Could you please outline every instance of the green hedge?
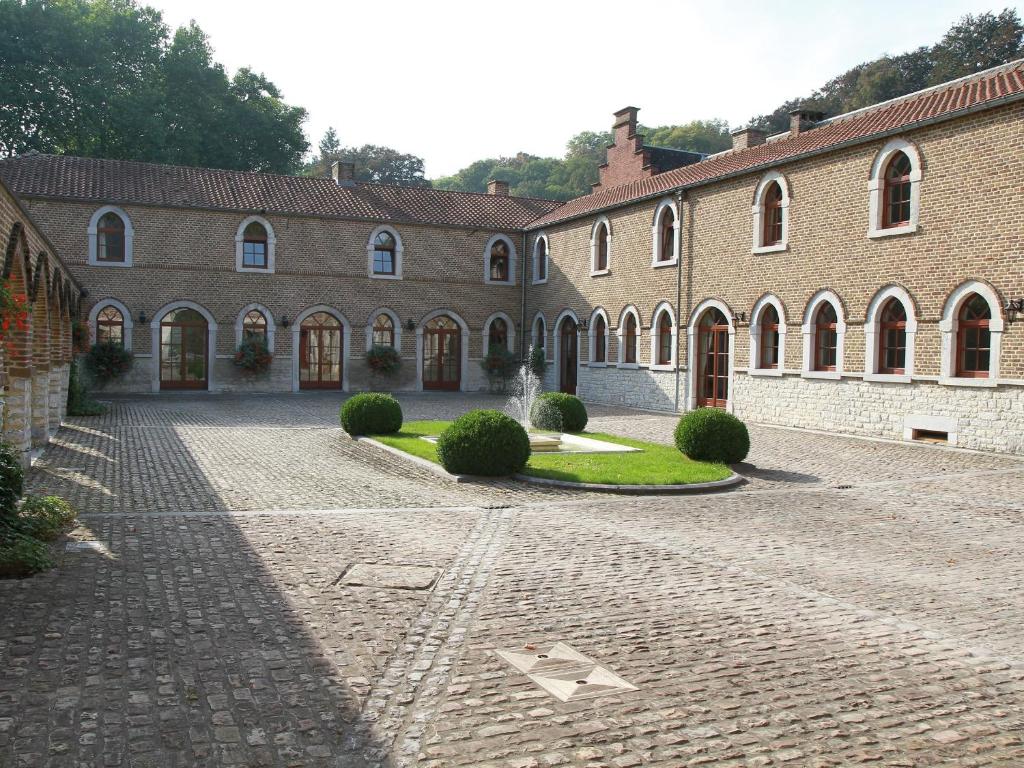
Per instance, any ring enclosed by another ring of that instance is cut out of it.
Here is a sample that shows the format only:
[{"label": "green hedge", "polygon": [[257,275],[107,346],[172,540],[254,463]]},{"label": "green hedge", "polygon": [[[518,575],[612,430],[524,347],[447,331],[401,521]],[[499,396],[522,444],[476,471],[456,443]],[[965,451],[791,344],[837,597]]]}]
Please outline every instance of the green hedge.
[{"label": "green hedge", "polygon": [[20,453],[10,444],[5,442],[0,442],[0,517],[6,517],[14,514],[16,505],[23,492],[24,470],[22,466]]},{"label": "green hedge", "polygon": [[575,396],[559,392],[551,392],[544,394],[537,398],[531,410],[530,419],[533,426],[539,429],[566,432],[582,432],[585,428],[588,421],[588,415],[585,407],[581,400]]},{"label": "green hedge", "polygon": [[342,427],[352,436],[395,433],[400,431],[404,419],[400,404],[393,396],[381,393],[362,393],[351,397],[341,406],[340,417]]},{"label": "green hedge", "polygon": [[521,471],[528,461],[530,454],[529,438],[524,428],[512,418],[498,411],[490,410],[474,410],[456,419],[438,438],[437,449],[438,458],[447,471],[453,474],[466,474],[488,476],[506,476]]},{"label": "green hedge", "polygon": [[59,496],[48,496],[40,497],[27,495],[18,512],[18,519],[23,531],[27,534],[45,541],[50,541],[55,539],[71,526],[77,518],[77,514],[68,502]]},{"label": "green hedge", "polygon": [[675,431],[675,443],[679,450],[688,457],[694,460],[730,464],[741,462],[746,458],[750,447],[749,433],[744,423],[733,415],[715,408],[699,408],[684,415],[680,420]]}]

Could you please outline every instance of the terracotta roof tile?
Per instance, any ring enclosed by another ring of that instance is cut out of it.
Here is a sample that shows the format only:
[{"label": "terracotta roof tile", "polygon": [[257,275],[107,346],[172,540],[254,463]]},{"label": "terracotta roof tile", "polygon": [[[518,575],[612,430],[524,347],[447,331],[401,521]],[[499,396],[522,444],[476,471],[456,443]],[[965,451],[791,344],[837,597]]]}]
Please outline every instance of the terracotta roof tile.
[{"label": "terracotta roof tile", "polygon": [[867,140],[876,135],[906,128],[927,120],[955,117],[959,111],[984,107],[986,103],[1010,97],[1024,98],[1024,60],[1019,60],[968,77],[823,121],[816,126],[796,136],[779,139],[745,149],[720,153],[694,164],[574,199],[542,216],[530,225],[533,229],[678,189],[707,183],[735,174],[754,170],[859,140]]},{"label": "terracotta roof tile", "polygon": [[374,184],[357,184],[352,187],[339,187],[332,179],[290,176],[66,156],[34,154],[0,161],[0,175],[20,197],[50,197],[97,202],[206,208],[348,218],[513,230],[525,228],[529,222],[562,204],[554,201]]}]

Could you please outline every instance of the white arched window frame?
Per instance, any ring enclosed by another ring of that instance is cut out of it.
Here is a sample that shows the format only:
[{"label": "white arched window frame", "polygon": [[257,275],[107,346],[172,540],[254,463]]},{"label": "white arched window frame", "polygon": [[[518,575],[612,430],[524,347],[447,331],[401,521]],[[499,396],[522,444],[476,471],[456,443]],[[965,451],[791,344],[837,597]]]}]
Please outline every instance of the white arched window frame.
[{"label": "white arched window frame", "polygon": [[132,351],[132,339],[133,319],[127,307],[120,301],[110,298],[104,298],[95,304],[90,311],[88,318],[90,343],[95,345],[97,336],[97,321],[99,313],[107,307],[113,307],[121,313],[123,321],[124,349],[128,351]]},{"label": "white arched window frame", "polygon": [[[532,262],[532,283],[536,285],[548,282],[550,262],[550,244],[546,233],[539,233],[534,243]],[[538,279],[539,270],[542,260],[544,268],[543,273],[543,278]]]},{"label": "white arched window frame", "polygon": [[[517,255],[515,247],[511,239],[504,235],[499,234],[491,237],[487,242],[484,252],[484,280],[485,284],[501,285],[516,285],[516,277]],[[491,251],[493,246],[499,241],[503,241],[506,245],[509,253],[508,280],[504,281],[494,280],[491,279]]]},{"label": "white arched window frame", "polygon": [[[123,209],[112,205],[108,205],[100,208],[91,216],[87,230],[88,240],[88,265],[108,267],[131,267],[133,263],[134,229],[131,220]],[[98,231],[100,219],[107,213],[114,213],[120,217],[124,225],[124,262],[102,261],[98,260]]]},{"label": "white arched window frame", "polygon": [[[649,333],[650,337],[650,369],[664,371],[675,370],[678,364],[678,326],[673,308],[669,302],[663,301],[656,306],[653,314]],[[671,349],[670,362],[666,364],[658,364],[659,325],[661,318],[666,312],[670,321],[671,333]]]},{"label": "white arched window frame", "polygon": [[[404,246],[400,235],[396,229],[387,225],[381,225],[374,229],[369,236],[366,247],[368,276],[373,279],[388,280],[402,280],[403,264]],[[394,264],[394,274],[374,273],[374,262],[375,240],[382,233],[389,233],[395,241]]]},{"label": "white arched window frame", "polygon": [[735,321],[730,309],[724,302],[716,299],[706,299],[695,308],[691,315],[687,330],[688,366],[689,372],[687,402],[690,410],[697,407],[697,377],[700,371],[700,366],[696,358],[698,345],[699,321],[709,309],[718,309],[727,320],[729,340],[727,384],[728,398],[726,402],[726,410],[731,413],[733,409],[733,384],[735,348]]},{"label": "white arched window frame", "polygon": [[[618,350],[617,351],[617,364],[618,368],[633,369],[638,368],[641,360],[640,349],[640,342],[642,327],[639,313],[634,305],[629,305],[623,309],[620,315],[616,332]],[[635,362],[629,364],[625,360],[626,344],[625,335],[626,319],[631,316],[635,319],[636,335],[635,339],[636,349]]]},{"label": "white arched window frame", "polygon": [[[922,165],[920,153],[916,146],[905,140],[897,138],[888,142],[877,154],[872,165],[868,183],[869,201],[869,226],[867,236],[871,238],[879,238],[916,232],[918,227],[920,204],[920,184],[922,177]],[[890,160],[898,151],[906,154],[911,164],[910,181],[911,185],[910,200],[910,220],[905,226],[883,228],[884,197],[885,191],[884,176]]]},{"label": "white arched window frame", "polygon": [[275,322],[272,313],[264,305],[257,303],[251,303],[242,308],[237,317],[235,323],[235,334],[236,346],[240,345],[243,339],[244,331],[244,319],[248,313],[255,310],[261,313],[264,317],[266,321],[267,341],[268,350],[273,354],[275,349]]},{"label": "white arched window frame", "polygon": [[423,316],[416,327],[416,344],[417,358],[416,387],[417,391],[423,391],[423,377],[424,357],[423,340],[425,325],[438,316],[449,316],[460,328],[460,391],[468,391],[469,383],[469,347],[470,333],[468,324],[460,315],[449,309],[437,309]]},{"label": "white arched window frame", "polygon": [[498,311],[490,315],[484,323],[482,335],[484,355],[486,356],[489,352],[489,339],[492,322],[497,319],[503,320],[506,323],[508,350],[512,352],[515,348],[515,328],[511,319],[508,314],[502,311]]},{"label": "white arched window frame", "polygon": [[349,391],[349,366],[351,335],[351,325],[345,315],[335,308],[327,305],[315,305],[306,309],[298,315],[292,324],[292,392],[300,392],[300,336],[302,323],[313,314],[322,312],[330,315],[339,321],[342,327],[342,348],[341,352],[342,380],[342,391]]},{"label": "white arched window frame", "polygon": [[[803,361],[801,376],[805,378],[831,379],[836,380],[841,379],[844,368],[844,348],[847,325],[842,303],[832,290],[821,290],[813,296],[806,309],[802,323],[803,346]],[[818,310],[823,303],[831,303],[835,311],[837,319],[836,326],[837,337],[836,356],[835,371],[814,370],[816,335],[815,321]]]},{"label": "white arched window frame", "polygon": [[545,357],[548,358],[548,348],[547,329],[545,317],[540,311],[535,315],[532,327],[532,333],[530,341],[532,347],[536,347],[538,338],[543,340],[543,347],[545,351]]},{"label": "white arched window frame", "polygon": [[[652,225],[652,268],[663,267],[677,265],[681,244],[681,222],[679,213],[674,199],[667,198],[660,201],[656,207]],[[664,216],[669,214],[673,216],[673,225],[674,231],[673,245],[674,251],[669,257],[663,260],[663,255],[661,251],[661,223]]]},{"label": "white arched window frame", "polygon": [[[609,274],[611,270],[612,256],[612,238],[613,234],[610,221],[607,216],[602,216],[597,219],[592,227],[590,243],[590,276],[599,276]],[[605,269],[597,269],[598,247],[598,233],[603,224],[604,228],[606,252],[607,256]]]},{"label": "white arched window frame", "polygon": [[203,306],[197,303],[189,301],[176,301],[161,307],[155,314],[151,324],[151,386],[153,392],[160,392],[160,363],[161,349],[160,344],[161,324],[165,316],[173,310],[186,308],[195,310],[204,317],[207,323],[208,338],[207,343],[207,391],[215,391],[214,378],[217,325],[212,314]]},{"label": "white arched window frame", "polygon": [[[254,215],[243,220],[237,229],[235,238],[236,252],[236,272],[273,273],[275,268],[276,235],[268,220],[260,216]],[[258,223],[265,229],[267,236],[267,268],[247,267],[243,266],[244,244],[244,231],[251,223]]]},{"label": "white arched window frame", "polygon": [[556,369],[556,379],[555,384],[556,388],[561,388],[562,383],[561,332],[562,323],[567,318],[572,319],[576,326],[577,332],[576,361],[577,368],[579,364],[580,344],[578,343],[580,330],[579,318],[573,310],[569,309],[564,309],[557,317],[552,327],[553,351],[553,358]]},{"label": "white arched window frame", "polygon": [[[952,292],[947,300],[939,327],[941,337],[940,384],[980,387],[996,387],[1000,366],[1001,339],[1005,326],[998,295],[990,285],[981,281],[973,280],[961,284]],[[966,378],[957,376],[957,345],[959,326],[959,317],[964,304],[972,294],[978,294],[988,303],[991,315],[988,328],[990,333],[990,362],[988,378]]]},{"label": "white arched window frame", "polygon": [[[864,329],[865,335],[865,381],[909,383],[913,377],[915,356],[914,351],[918,321],[916,316],[915,305],[907,291],[900,286],[890,285],[877,292],[868,307]],[[880,323],[882,311],[891,298],[901,302],[906,315],[906,322],[905,326],[906,340],[904,374],[884,374],[878,372],[881,364],[879,359],[880,345]]]},{"label": "white arched window frame", "polygon": [[[762,254],[786,251],[788,247],[790,193],[786,179],[780,172],[772,171],[765,174],[761,179],[755,192],[754,203],[752,207],[753,229],[752,254]],[[774,182],[778,183],[782,192],[781,207],[781,241],[772,245],[764,245],[765,194],[768,188]]]},{"label": "white arched window frame", "polygon": [[[609,360],[609,348],[611,331],[608,316],[606,312],[603,308],[599,307],[593,311],[588,324],[588,363],[590,367],[607,367]],[[596,361],[596,330],[595,326],[598,318],[603,319],[605,330],[603,346],[604,358],[603,362]]]},{"label": "white arched window frame", "polygon": [[393,324],[394,334],[394,350],[401,352],[401,335],[402,331],[401,322],[397,313],[386,307],[378,307],[369,314],[366,329],[366,349],[367,353],[373,347],[373,330],[377,319],[380,315],[384,315],[390,318]]},{"label": "white arched window frame", "polygon": [[[787,328],[786,317],[781,300],[774,295],[768,294],[761,297],[755,305],[751,315],[752,321],[749,327],[750,341],[750,358],[748,371],[751,375],[762,376],[783,376],[785,364],[785,352]],[[761,368],[760,364],[762,353],[762,317],[769,306],[775,309],[779,319],[778,328],[779,341],[778,358],[777,368]]]}]

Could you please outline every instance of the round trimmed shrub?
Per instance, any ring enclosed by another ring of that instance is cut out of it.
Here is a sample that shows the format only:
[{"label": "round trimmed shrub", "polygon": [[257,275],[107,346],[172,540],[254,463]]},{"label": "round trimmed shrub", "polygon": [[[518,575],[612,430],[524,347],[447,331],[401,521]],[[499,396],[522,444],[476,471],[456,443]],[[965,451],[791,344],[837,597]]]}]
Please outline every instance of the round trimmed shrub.
[{"label": "round trimmed shrub", "polygon": [[403,414],[400,404],[393,396],[382,393],[362,393],[351,397],[341,406],[340,417],[342,427],[352,436],[396,433],[401,429],[403,422]]},{"label": "round trimmed shrub", "polygon": [[733,464],[743,461],[749,452],[750,443],[748,430],[743,422],[731,414],[715,408],[699,408],[684,415],[680,420],[675,431],[675,443],[678,449],[689,458],[694,460],[728,464]]},{"label": "round trimmed shrub", "polygon": [[530,456],[529,439],[524,427],[507,415],[496,410],[474,410],[456,419],[439,437],[437,444],[437,455],[445,469],[452,474],[466,474],[488,476],[506,476],[518,472],[524,467]]},{"label": "round trimmed shrub", "polygon": [[588,416],[585,406],[579,398],[573,395],[559,392],[549,392],[538,397],[531,410],[530,419],[533,426],[539,429],[569,432],[582,432],[585,428],[588,421]]}]

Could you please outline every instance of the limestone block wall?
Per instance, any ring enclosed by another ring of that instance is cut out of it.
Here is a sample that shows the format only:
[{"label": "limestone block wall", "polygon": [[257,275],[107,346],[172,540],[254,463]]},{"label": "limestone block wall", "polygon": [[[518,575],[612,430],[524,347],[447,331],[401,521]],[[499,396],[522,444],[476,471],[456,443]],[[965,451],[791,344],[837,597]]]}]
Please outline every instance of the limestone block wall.
[{"label": "limestone block wall", "polygon": [[[597,367],[582,365],[579,370],[577,393],[580,398],[589,402],[657,410],[673,411],[675,407],[675,373],[671,371],[654,371],[644,368]],[[684,393],[680,390],[680,403]]]}]

